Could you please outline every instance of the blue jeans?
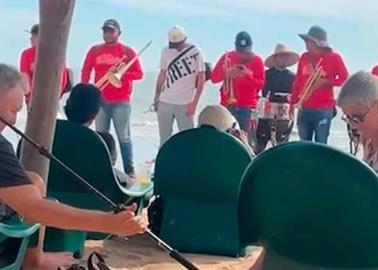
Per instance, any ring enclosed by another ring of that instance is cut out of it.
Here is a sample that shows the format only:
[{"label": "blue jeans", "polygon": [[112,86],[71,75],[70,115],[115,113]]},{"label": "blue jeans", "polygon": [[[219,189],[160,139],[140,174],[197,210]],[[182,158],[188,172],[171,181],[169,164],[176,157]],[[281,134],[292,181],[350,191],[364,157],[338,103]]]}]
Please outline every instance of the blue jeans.
[{"label": "blue jeans", "polygon": [[120,103],[110,103],[112,104],[104,103],[102,105],[99,113],[96,118],[96,131],[105,131],[109,132],[111,119],[113,120],[113,124],[116,132],[118,141],[120,146],[121,154],[123,161],[124,172],[128,174],[134,174],[133,156],[132,141],[131,142],[130,124],[131,108],[130,103],[126,102]]},{"label": "blue jeans", "polygon": [[297,123],[299,136],[301,140],[312,141],[315,139],[315,142],[327,144],[328,139],[330,131],[331,122],[334,115],[333,109],[320,110],[312,109],[301,109],[298,113]]},{"label": "blue jeans", "polygon": [[252,112],[250,108],[242,108],[232,107],[228,107],[228,109],[238,122],[241,129],[242,130],[246,132],[249,132],[250,121]]}]

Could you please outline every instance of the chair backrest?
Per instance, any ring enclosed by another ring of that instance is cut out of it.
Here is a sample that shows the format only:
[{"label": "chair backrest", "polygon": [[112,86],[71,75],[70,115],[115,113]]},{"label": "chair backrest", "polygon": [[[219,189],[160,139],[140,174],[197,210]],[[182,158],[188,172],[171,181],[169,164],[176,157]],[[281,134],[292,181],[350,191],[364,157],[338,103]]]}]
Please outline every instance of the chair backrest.
[{"label": "chair backrest", "polygon": [[185,252],[195,252],[222,255],[239,256],[244,250],[240,245],[238,229],[237,204],[242,176],[251,158],[244,146],[236,139],[229,135],[210,127],[202,127],[182,132],[174,136],[161,147],[156,160],[154,179],[155,194],[159,194],[163,201],[163,214],[160,234],[162,238],[179,250]]},{"label": "chair backrest", "polygon": [[[115,200],[124,196],[116,182],[109,153],[104,142],[98,134],[87,127],[64,120],[58,120],[56,126],[55,134],[52,151],[55,156],[104,194]],[[92,209],[101,209],[108,208],[108,205],[105,203],[85,187],[74,177],[56,163],[52,161],[50,165],[48,181],[48,196],[55,198],[62,202],[79,207],[84,207]]]},{"label": "chair backrest", "polygon": [[154,176],[154,181],[155,193],[163,196],[185,200],[202,201],[234,201],[238,199],[239,193],[239,188],[242,174],[251,160],[251,158],[244,146],[235,138],[225,133],[218,131],[211,127],[206,126],[204,127],[188,130],[177,134],[164,144],[157,155]]},{"label": "chair backrest", "polygon": [[296,142],[278,146],[267,151],[257,157],[247,170],[242,184],[239,207],[239,214],[242,234],[250,241],[256,240],[262,243],[266,248],[295,261],[308,264],[329,267],[361,268],[378,266],[378,214],[378,179],[376,173],[362,162],[350,155],[325,145],[305,142]]}]

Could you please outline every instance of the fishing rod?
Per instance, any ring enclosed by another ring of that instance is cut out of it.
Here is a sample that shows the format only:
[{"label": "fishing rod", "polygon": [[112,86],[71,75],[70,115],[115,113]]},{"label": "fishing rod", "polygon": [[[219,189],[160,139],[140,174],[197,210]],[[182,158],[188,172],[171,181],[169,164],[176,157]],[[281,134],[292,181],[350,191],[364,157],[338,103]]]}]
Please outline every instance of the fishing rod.
[{"label": "fishing rod", "polygon": [[[32,139],[27,135],[15,127],[7,121],[0,116],[0,121],[2,122],[20,136],[31,145],[43,156],[55,162],[65,170],[68,172],[84,186],[100,198],[105,202],[113,209],[115,213],[126,210],[126,206],[122,204],[117,204],[104,194],[92,185],[82,177],[47,150],[47,148],[40,145]],[[146,233],[161,246],[167,251],[169,255],[187,269],[190,270],[200,270],[200,269],[174,249],[150,230],[146,228]]]}]

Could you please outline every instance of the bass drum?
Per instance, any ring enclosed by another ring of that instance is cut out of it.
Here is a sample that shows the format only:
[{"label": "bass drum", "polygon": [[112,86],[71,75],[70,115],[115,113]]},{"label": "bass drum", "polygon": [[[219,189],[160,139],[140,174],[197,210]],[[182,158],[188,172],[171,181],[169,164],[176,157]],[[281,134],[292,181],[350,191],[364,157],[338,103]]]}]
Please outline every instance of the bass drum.
[{"label": "bass drum", "polygon": [[254,139],[253,146],[254,151],[257,155],[262,152],[266,149],[269,140],[274,147],[276,144],[288,142],[293,128],[294,122],[294,112],[293,107],[290,103],[286,102],[271,102],[271,99],[261,99],[258,108],[256,126],[253,138]]},{"label": "bass drum", "polygon": [[270,140],[272,145],[288,142],[294,125],[294,121],[288,120],[283,120],[261,119],[257,119],[257,125],[255,133],[255,141],[253,147],[255,154],[259,154],[265,150]]}]

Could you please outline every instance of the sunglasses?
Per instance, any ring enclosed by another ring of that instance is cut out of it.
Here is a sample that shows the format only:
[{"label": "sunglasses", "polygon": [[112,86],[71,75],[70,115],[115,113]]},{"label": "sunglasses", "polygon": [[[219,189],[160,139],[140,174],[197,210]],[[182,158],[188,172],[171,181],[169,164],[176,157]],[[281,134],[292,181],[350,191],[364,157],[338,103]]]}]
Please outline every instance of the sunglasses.
[{"label": "sunglasses", "polygon": [[371,111],[374,106],[375,106],[376,102],[374,102],[372,106],[363,114],[362,115],[358,115],[350,116],[345,114],[342,116],[342,120],[349,124],[354,125],[359,125],[365,122],[366,118]]}]

